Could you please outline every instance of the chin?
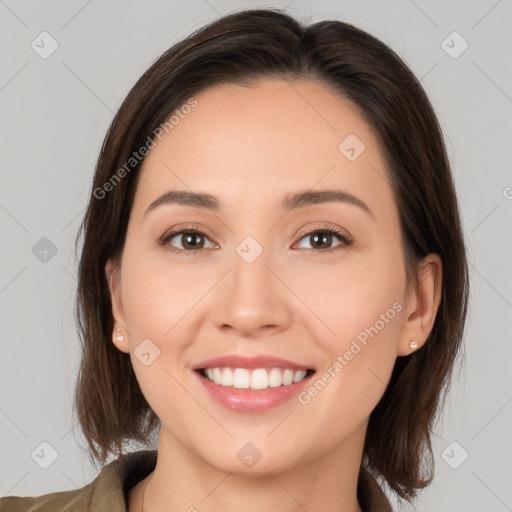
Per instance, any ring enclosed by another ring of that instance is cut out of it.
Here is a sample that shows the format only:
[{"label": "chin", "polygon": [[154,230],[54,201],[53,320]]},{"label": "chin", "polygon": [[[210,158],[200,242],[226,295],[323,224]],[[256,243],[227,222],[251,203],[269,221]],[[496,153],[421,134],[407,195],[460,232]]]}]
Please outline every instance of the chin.
[{"label": "chin", "polygon": [[282,473],[302,464],[301,455],[295,447],[302,443],[298,442],[288,442],[285,446],[281,441],[274,443],[264,440],[260,442],[253,436],[254,441],[240,441],[238,436],[236,440],[232,439],[227,443],[217,445],[215,451],[211,451],[211,445],[206,447],[196,447],[196,453],[205,463],[219,471],[247,477],[267,477],[268,473],[273,474]]}]

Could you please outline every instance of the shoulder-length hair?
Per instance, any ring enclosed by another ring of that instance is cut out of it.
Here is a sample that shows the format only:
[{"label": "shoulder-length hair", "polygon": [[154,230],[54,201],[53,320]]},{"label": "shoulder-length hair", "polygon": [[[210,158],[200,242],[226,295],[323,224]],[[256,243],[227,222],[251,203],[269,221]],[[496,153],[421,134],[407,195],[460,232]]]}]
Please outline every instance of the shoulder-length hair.
[{"label": "shoulder-length hair", "polygon": [[112,344],[113,313],[105,270],[107,259],[120,260],[142,160],[130,160],[136,151],[155,139],[159,127],[195,94],[217,84],[230,83],[246,86],[265,78],[315,80],[350,102],[375,132],[385,161],[399,213],[405,265],[409,282],[416,283],[420,260],[430,253],[439,254],[443,267],[442,297],[433,328],[425,345],[413,354],[397,358],[388,388],[369,418],[360,481],[365,481],[364,470],[383,478],[398,496],[410,500],[433,479],[432,427],[445,397],[462,339],[468,299],[468,274],[466,256],[456,195],[441,129],[427,94],[404,62],[385,43],[348,23],[329,20],[306,25],[277,9],[240,11],[218,19],[188,36],[161,55],[134,85],[112,121],[97,161],[89,204],[75,242],[83,235],[75,309],[83,355],[76,384],[74,407],[92,458],[105,462],[109,454],[121,454],[126,441],[145,442],[160,422],[141,392],[128,356]]}]

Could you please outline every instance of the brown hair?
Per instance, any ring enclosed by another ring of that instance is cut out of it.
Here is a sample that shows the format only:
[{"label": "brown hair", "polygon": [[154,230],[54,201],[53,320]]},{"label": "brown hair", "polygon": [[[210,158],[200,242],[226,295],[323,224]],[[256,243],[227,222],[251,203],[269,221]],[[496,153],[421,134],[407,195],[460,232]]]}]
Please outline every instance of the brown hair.
[{"label": "brown hair", "polygon": [[419,82],[401,59],[380,40],[349,24],[338,21],[323,21],[307,26],[277,9],[237,11],[200,29],[168,50],[152,64],[131,90],[111,123],[97,162],[89,204],[75,243],[84,235],[75,310],[81,339],[82,357],[75,393],[75,409],[92,457],[104,462],[110,453],[121,454],[126,441],[145,441],[160,422],[141,392],[128,356],[112,344],[113,318],[105,265],[109,257],[118,262],[122,252],[141,163],[136,165],[104,193],[105,185],[172,113],[195,94],[213,85],[224,83],[248,85],[260,78],[305,79],[317,80],[352,103],[375,132],[385,159],[400,217],[404,256],[409,282],[415,282],[419,271],[418,262],[429,253],[439,254],[443,267],[442,298],[433,328],[425,345],[413,354],[397,358],[391,380],[382,398],[370,416],[358,489],[359,503],[367,503],[368,483],[365,471],[382,476],[396,494],[409,500],[432,480],[433,466],[430,432],[440,405],[444,401],[455,361],[461,344],[468,301],[468,277],[466,257],[457,201],[442,133],[432,106]]}]

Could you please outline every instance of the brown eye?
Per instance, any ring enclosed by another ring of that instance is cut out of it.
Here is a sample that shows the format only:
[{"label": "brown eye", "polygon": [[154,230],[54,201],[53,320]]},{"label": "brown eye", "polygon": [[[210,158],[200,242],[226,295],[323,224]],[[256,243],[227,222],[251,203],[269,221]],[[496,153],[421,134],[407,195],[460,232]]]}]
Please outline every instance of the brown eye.
[{"label": "brown eye", "polygon": [[203,235],[201,235],[194,233],[184,233],[176,236],[181,237],[181,241],[182,247],[186,250],[190,250],[199,249],[203,248],[204,244],[204,239]]},{"label": "brown eye", "polygon": [[[170,246],[170,250],[179,252],[180,251],[198,252],[200,250],[207,248],[205,242],[208,238],[205,233],[195,229],[182,229],[182,230],[169,233],[162,238],[161,243],[163,245]],[[215,245],[210,242],[213,247]]]},{"label": "brown eye", "polygon": [[[305,240],[309,243],[311,247],[301,247],[306,249],[315,250],[315,252],[329,252],[341,249],[344,247],[351,245],[352,241],[346,236],[334,229],[317,229],[308,233],[301,238],[301,241]],[[337,243],[333,246],[334,239],[338,239],[340,243]]]},{"label": "brown eye", "polygon": [[313,248],[325,249],[330,248],[332,242],[332,238],[333,238],[331,234],[322,232],[319,232],[314,234],[309,235],[309,240]]}]

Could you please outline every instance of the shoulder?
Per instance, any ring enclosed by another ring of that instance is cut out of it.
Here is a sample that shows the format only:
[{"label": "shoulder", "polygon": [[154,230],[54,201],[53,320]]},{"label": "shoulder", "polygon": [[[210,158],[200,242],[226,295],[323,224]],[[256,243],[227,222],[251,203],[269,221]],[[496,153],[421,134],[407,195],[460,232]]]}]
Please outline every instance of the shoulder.
[{"label": "shoulder", "polygon": [[34,497],[30,497],[8,496],[0,499],[0,512],[51,512],[64,512],[73,511],[80,512],[89,510],[92,492],[92,484],[88,484],[82,488],[70,491],[56,492]]},{"label": "shoulder", "polygon": [[157,450],[145,450],[122,455],[105,466],[93,481],[85,486],[74,490],[51,493],[33,497],[8,496],[0,499],[0,512],[85,512],[101,510],[107,510],[111,512],[126,512],[126,497],[128,492],[136,483],[144,478],[153,470],[156,463]]},{"label": "shoulder", "polygon": [[43,512],[49,511],[57,512],[72,511],[80,512],[88,510],[90,499],[90,490],[88,493],[87,486],[83,488],[71,491],[57,492],[34,497],[27,497],[9,496],[0,499],[0,512]]}]

